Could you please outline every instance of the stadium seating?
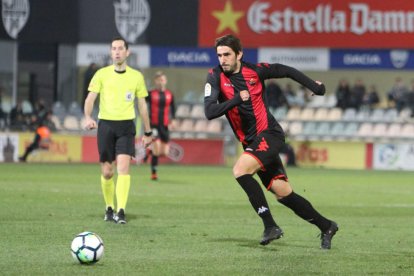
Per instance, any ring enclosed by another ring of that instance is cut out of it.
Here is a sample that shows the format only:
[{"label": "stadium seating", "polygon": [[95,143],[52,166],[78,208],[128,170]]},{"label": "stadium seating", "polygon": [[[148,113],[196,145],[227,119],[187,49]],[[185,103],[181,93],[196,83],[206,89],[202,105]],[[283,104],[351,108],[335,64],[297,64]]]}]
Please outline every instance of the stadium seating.
[{"label": "stadium seating", "polygon": [[300,114],[299,119],[303,121],[310,121],[314,120],[314,108],[304,108]]},{"label": "stadium seating", "polygon": [[33,107],[31,103],[29,101],[25,100],[26,101],[22,101],[22,110],[23,114],[31,114],[33,111]]},{"label": "stadium seating", "polygon": [[63,122],[63,128],[70,131],[75,131],[80,130],[80,128],[79,121],[77,117],[73,115],[66,115]]},{"label": "stadium seating", "polygon": [[342,118],[343,121],[355,121],[356,119],[357,112],[356,109],[352,108],[347,108],[344,112]]},{"label": "stadium seating", "polygon": [[190,117],[197,119],[198,118],[205,118],[204,109],[204,105],[198,104],[197,104],[193,106],[191,110]]},{"label": "stadium seating", "polygon": [[177,118],[185,118],[190,116],[190,106],[191,105],[187,104],[182,103],[184,104],[179,104],[176,111],[176,114],[175,114]]},{"label": "stadium seating", "polygon": [[301,113],[301,109],[297,107],[292,107],[294,108],[290,108],[288,112],[287,111],[286,120],[290,121],[299,120],[300,118]]},{"label": "stadium seating", "polygon": [[52,107],[52,111],[53,115],[57,116],[59,119],[59,120],[63,121],[64,117],[65,117],[67,112],[65,106],[59,101],[57,101],[53,103]]}]

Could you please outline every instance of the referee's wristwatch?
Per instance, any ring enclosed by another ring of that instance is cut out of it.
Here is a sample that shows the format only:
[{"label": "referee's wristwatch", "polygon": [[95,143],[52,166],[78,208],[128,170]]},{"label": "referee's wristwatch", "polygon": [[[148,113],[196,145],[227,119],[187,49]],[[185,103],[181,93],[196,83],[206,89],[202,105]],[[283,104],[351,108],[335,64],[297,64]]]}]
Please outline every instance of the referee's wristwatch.
[{"label": "referee's wristwatch", "polygon": [[152,135],[152,131],[148,131],[150,132],[144,132],[144,135],[148,137],[151,137]]}]

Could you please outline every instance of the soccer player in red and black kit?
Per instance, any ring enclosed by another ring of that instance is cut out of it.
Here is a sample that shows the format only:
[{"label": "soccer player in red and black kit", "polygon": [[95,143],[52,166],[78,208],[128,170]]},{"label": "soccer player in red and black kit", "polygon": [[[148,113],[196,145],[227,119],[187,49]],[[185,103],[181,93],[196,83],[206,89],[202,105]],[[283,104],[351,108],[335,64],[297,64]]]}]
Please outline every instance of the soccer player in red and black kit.
[{"label": "soccer player in red and black kit", "polygon": [[331,249],[331,240],[338,230],[338,225],[333,221],[326,218],[316,211],[310,202],[293,191],[280,158],[279,153],[285,142],[285,135],[281,127],[269,111],[266,102],[264,80],[274,78],[290,78],[310,89],[315,95],[325,95],[325,87],[321,82],[312,80],[301,72],[293,68],[280,64],[274,64],[260,63],[256,65],[242,61],[243,54],[241,42],[238,38],[232,35],[227,35],[216,39],[215,47],[220,65],[210,70],[205,85],[205,115],[210,120],[225,115],[229,122],[236,136],[243,145],[244,152],[239,158],[233,168],[233,174],[237,181],[246,193],[252,206],[264,222],[264,231],[260,244],[265,245],[283,236],[283,231],[274,221],[264,194],[259,184],[252,176],[257,173],[263,185],[274,194],[278,201],[289,208],[297,215],[303,219],[317,226],[321,232],[321,249]]},{"label": "soccer player in red and black kit", "polygon": [[157,172],[158,160],[160,156],[167,156],[169,151],[169,130],[170,118],[175,119],[175,107],[173,94],[167,87],[167,83],[168,81],[166,75],[160,71],[155,74],[154,80],[155,88],[149,92],[147,100],[149,107],[150,123],[155,139],[152,145],[151,174],[151,180],[158,180]]}]

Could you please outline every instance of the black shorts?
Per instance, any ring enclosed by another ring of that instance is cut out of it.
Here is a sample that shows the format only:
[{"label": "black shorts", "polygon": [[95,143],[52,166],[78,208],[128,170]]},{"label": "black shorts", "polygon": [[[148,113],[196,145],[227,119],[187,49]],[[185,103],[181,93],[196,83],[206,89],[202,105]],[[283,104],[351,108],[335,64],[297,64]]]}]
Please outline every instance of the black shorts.
[{"label": "black shorts", "polygon": [[116,121],[106,120],[99,120],[98,127],[97,135],[99,156],[100,156],[100,162],[112,162],[116,160],[116,156],[120,154],[126,154],[131,156],[135,156],[135,138],[136,132],[135,125],[133,120]]},{"label": "black shorts", "polygon": [[169,135],[169,131],[168,126],[160,125],[156,126],[151,126],[153,133],[153,137],[156,139],[160,139],[162,142],[167,143],[168,143],[170,139]]},{"label": "black shorts", "polygon": [[276,131],[272,130],[266,130],[259,134],[254,140],[246,146],[244,146],[244,153],[252,156],[260,163],[261,169],[258,174],[264,186],[269,190],[271,186],[270,186],[273,179],[282,179],[287,180],[287,175],[279,154],[282,148],[285,144],[285,139],[284,135]]}]

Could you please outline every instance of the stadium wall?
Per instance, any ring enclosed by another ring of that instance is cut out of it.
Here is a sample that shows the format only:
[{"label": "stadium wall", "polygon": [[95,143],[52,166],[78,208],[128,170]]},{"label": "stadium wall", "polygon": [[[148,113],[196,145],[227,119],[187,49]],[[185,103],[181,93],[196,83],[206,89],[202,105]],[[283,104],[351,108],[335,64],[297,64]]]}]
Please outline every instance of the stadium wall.
[{"label": "stadium wall", "polygon": [[[332,169],[401,170],[414,171],[414,145],[409,143],[369,143],[360,141],[356,142],[348,141],[349,142],[327,141],[322,142],[316,141],[293,141],[292,145],[296,153],[297,164],[302,167],[320,167]],[[48,150],[37,150],[28,158],[28,162],[67,162],[98,163],[99,158],[96,143],[96,136],[89,136],[58,134],[54,134],[52,142]],[[220,139],[172,139],[170,158],[161,158],[162,163],[173,163],[189,165],[225,165],[227,157],[225,155],[224,141]],[[18,158],[32,141],[33,133],[0,133],[0,162],[18,162]],[[145,151],[140,145],[139,139],[137,139],[137,158],[141,159]]]},{"label": "stadium wall", "polygon": [[[68,162],[99,163],[99,158],[97,147],[96,136],[67,135],[65,134],[54,134],[48,150],[40,149],[34,151],[28,158],[28,162]],[[161,158],[160,163],[171,163],[200,165],[223,165],[225,160],[224,155],[224,141],[221,139],[172,139],[170,143],[170,154],[169,158]],[[0,162],[18,162],[18,157],[22,155],[27,147],[33,140],[33,133],[26,132],[24,133],[0,133]],[[136,142],[137,152],[137,158],[141,160],[145,151],[140,145],[139,138]]]}]

